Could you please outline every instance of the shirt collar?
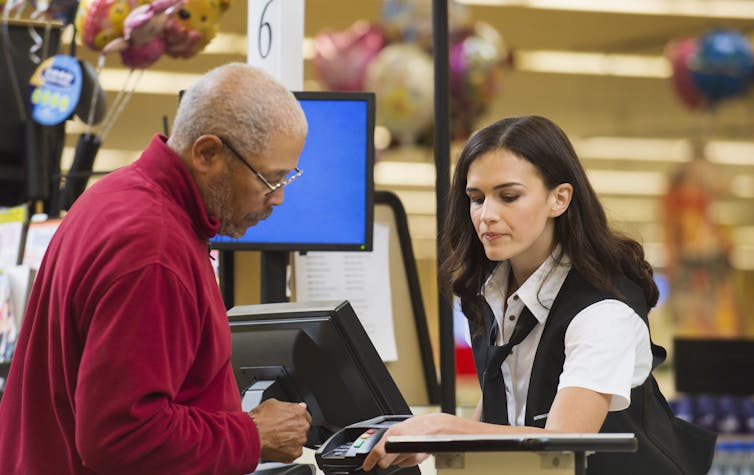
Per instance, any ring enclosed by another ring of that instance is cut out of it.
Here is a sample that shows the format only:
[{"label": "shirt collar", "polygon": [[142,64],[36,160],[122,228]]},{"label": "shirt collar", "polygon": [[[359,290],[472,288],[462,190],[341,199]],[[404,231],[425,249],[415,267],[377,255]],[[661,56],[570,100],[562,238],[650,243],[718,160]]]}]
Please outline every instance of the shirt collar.
[{"label": "shirt collar", "polygon": [[[561,253],[559,246],[553,252],[517,290],[508,296],[507,301],[510,306],[517,296],[540,323],[544,323],[555,299],[571,267],[570,260],[565,256],[560,257],[559,262],[557,258]],[[510,263],[508,259],[499,263],[483,285],[482,293],[491,306],[493,301],[501,302],[507,292],[510,269]]]},{"label": "shirt collar", "polygon": [[220,226],[219,220],[215,217],[209,215],[192,175],[180,156],[171,148],[167,144],[167,137],[157,133],[134,166],[142,169],[146,178],[157,185],[181,207],[185,210],[197,234],[203,239],[208,239],[216,234]]}]

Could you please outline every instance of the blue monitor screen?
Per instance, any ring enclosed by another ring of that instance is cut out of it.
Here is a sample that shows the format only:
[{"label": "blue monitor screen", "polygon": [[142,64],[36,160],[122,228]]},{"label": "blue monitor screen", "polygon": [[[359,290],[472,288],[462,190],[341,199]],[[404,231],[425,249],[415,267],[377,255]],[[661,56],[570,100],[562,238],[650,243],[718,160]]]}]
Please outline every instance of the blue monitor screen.
[{"label": "blue monitor screen", "polygon": [[374,151],[374,94],[361,92],[295,92],[307,119],[308,135],[298,163],[304,174],[286,189],[283,204],[275,208],[269,218],[248,229],[245,235],[237,239],[219,235],[212,239],[213,248],[228,250],[265,250],[306,251],[311,250],[372,251],[373,201],[374,186],[373,177]]}]

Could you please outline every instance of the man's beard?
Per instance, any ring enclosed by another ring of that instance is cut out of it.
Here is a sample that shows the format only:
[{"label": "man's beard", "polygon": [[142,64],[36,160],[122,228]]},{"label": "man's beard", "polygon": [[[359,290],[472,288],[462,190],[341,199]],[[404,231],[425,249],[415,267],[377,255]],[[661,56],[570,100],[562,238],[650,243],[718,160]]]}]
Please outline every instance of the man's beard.
[{"label": "man's beard", "polygon": [[[220,228],[217,233],[235,238],[240,238],[245,234],[249,226],[244,222],[233,222],[232,200],[233,194],[231,183],[232,175],[228,169],[219,175],[216,179],[208,185],[207,198],[207,207],[210,213],[220,220]],[[268,218],[272,212],[272,207],[271,207],[262,212],[245,216],[251,220],[260,221]]]}]

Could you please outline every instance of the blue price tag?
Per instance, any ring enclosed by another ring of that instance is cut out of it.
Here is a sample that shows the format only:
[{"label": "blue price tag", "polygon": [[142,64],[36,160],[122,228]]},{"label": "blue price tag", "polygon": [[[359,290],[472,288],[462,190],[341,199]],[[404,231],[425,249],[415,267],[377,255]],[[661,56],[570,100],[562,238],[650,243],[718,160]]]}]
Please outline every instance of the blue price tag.
[{"label": "blue price tag", "polygon": [[30,80],[30,95],[32,114],[33,119],[39,124],[47,126],[57,125],[68,119],[75,109],[81,96],[82,86],[82,69],[78,60],[74,57],[66,55],[56,55],[45,60],[38,68]]}]

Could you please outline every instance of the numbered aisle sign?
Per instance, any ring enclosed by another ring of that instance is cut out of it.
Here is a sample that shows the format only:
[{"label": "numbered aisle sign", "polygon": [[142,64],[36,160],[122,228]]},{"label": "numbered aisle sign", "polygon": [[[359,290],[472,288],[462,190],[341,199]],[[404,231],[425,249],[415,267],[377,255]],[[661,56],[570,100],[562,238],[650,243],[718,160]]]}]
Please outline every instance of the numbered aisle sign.
[{"label": "numbered aisle sign", "polygon": [[289,90],[303,90],[303,42],[304,20],[304,0],[248,0],[248,63],[261,68],[283,83]]}]

